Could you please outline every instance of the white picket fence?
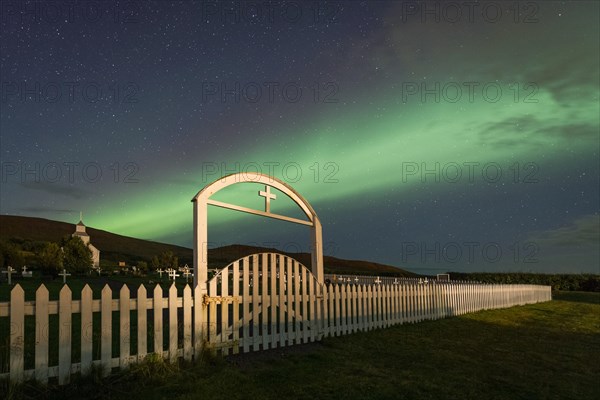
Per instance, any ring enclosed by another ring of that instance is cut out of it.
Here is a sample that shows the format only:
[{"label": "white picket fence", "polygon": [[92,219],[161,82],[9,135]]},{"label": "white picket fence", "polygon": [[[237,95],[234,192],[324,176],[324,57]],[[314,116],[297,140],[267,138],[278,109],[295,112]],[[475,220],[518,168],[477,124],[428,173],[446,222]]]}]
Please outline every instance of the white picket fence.
[{"label": "white picket fence", "polygon": [[[0,368],[0,377],[16,382],[35,379],[43,383],[54,377],[62,384],[69,383],[72,374],[89,371],[92,366],[101,366],[104,373],[109,374],[113,368],[123,369],[153,353],[171,361],[181,358],[190,361],[200,358],[202,351],[207,350],[224,354],[255,351],[315,341],[327,336],[336,336],[399,324],[438,319],[486,309],[502,308],[551,300],[550,286],[453,283],[432,282],[428,284],[405,282],[398,284],[319,284],[309,270],[295,260],[279,254],[268,253],[245,257],[231,264],[208,282],[207,292],[185,286],[182,297],[178,297],[176,286],[171,286],[166,295],[160,285],[156,286],[149,297],[145,287],[141,284],[134,299],[124,284],[115,300],[110,288],[105,286],[99,299],[93,299],[92,290],[86,285],[81,294],[81,300],[73,300],[70,288],[65,285],[59,293],[59,299],[50,301],[48,290],[42,285],[37,289],[35,301],[26,301],[23,289],[18,284],[12,289],[10,303],[0,303],[0,324],[10,323],[9,339],[8,360]],[[51,344],[59,356],[50,366]],[[79,356],[72,353],[77,345]],[[26,351],[29,361],[25,369]]]}]

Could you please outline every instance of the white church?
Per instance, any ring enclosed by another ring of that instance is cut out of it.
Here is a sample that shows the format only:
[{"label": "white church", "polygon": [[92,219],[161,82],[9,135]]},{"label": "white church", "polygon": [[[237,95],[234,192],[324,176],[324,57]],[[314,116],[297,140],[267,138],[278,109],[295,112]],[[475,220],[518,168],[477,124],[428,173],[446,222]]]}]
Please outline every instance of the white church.
[{"label": "white church", "polygon": [[96,247],[92,245],[90,241],[90,236],[86,232],[86,227],[82,221],[82,217],[80,217],[80,221],[76,224],[76,230],[72,235],[73,237],[78,236],[83,242],[90,250],[92,254],[92,268],[99,269],[100,261],[100,251]]}]

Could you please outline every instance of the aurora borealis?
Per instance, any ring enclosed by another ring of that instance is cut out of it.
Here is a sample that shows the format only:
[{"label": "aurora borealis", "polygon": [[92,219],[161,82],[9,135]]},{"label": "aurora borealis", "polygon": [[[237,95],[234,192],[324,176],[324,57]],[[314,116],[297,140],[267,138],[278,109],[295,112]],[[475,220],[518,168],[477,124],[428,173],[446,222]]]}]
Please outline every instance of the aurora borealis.
[{"label": "aurora borealis", "polygon": [[[192,246],[192,198],[205,184],[230,172],[263,170],[289,183],[310,202],[322,220],[326,254],[392,264],[418,272],[472,271],[599,272],[599,149],[600,143],[599,4],[593,1],[505,2],[259,2],[143,1],[121,2],[73,1],[26,2],[2,2],[0,134],[1,213],[41,217],[76,223],[82,209],[86,225],[129,236]],[[308,251],[308,232],[302,227],[216,209],[211,211],[209,235],[215,244],[248,243]],[[260,209],[259,186],[244,184],[218,195]],[[299,215],[281,194],[271,205],[276,212]]]}]

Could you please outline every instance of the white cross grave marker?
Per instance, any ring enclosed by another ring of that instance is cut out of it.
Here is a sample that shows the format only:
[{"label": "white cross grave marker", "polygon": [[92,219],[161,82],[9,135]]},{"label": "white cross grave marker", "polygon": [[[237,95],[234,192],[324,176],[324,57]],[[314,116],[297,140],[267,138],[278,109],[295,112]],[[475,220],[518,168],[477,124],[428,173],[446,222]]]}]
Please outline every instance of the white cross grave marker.
[{"label": "white cross grave marker", "polygon": [[6,271],[2,271],[3,274],[7,274],[8,280],[8,284],[11,285],[11,277],[13,272],[15,272],[15,270],[10,266],[8,266]]},{"label": "white cross grave marker", "polygon": [[398,285],[399,283],[396,277],[393,283],[394,285]]},{"label": "white cross grave marker", "polygon": [[63,284],[67,283],[66,282],[66,278],[67,276],[71,276],[71,274],[66,272],[66,271],[63,267],[62,273],[57,275],[64,277],[63,278]]},{"label": "white cross grave marker", "polygon": [[276,199],[276,194],[272,193],[271,194],[270,187],[271,186],[265,185],[265,191],[259,191],[259,196],[265,197],[265,212],[270,212],[270,200],[272,199]]},{"label": "white cross grave marker", "polygon": [[184,270],[183,275],[184,275],[186,279],[186,283],[189,282],[189,276],[194,274],[189,272],[189,267],[185,266],[187,267],[184,267]]},{"label": "white cross grave marker", "polygon": [[162,277],[162,273],[166,271],[161,270],[163,269],[161,268],[160,268],[156,270],[157,274],[158,272],[161,279]]},{"label": "white cross grave marker", "polygon": [[382,282],[378,276],[377,279],[373,282],[377,284],[378,284],[378,285],[382,283]]},{"label": "white cross grave marker", "polygon": [[175,278],[180,276],[175,269],[170,269],[169,273],[169,277],[173,279],[174,282],[177,279]]}]

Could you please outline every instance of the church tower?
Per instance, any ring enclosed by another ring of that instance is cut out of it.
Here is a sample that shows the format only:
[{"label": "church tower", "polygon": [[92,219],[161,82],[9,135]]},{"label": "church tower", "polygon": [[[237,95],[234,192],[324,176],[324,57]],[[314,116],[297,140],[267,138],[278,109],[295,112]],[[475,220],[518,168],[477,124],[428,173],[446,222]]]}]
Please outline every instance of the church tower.
[{"label": "church tower", "polygon": [[96,247],[92,245],[90,241],[90,237],[86,231],[86,227],[82,220],[82,215],[80,212],[80,221],[76,225],[76,229],[72,236],[75,237],[75,236],[79,237],[86,246],[91,250],[92,256],[93,268],[99,268],[100,255],[100,251]]}]

